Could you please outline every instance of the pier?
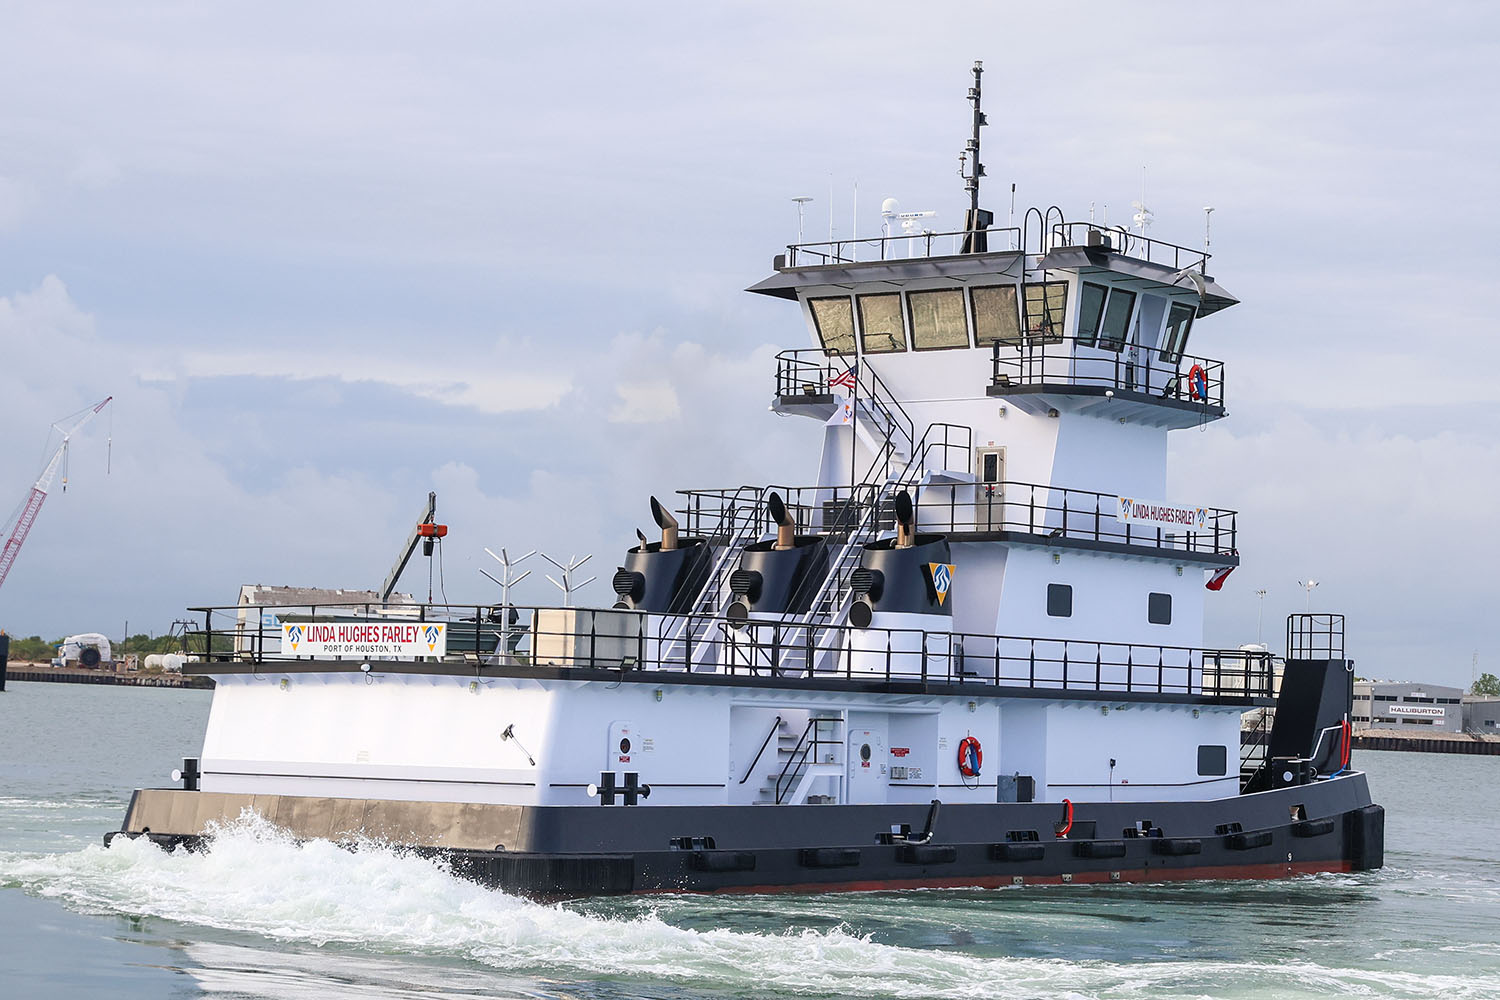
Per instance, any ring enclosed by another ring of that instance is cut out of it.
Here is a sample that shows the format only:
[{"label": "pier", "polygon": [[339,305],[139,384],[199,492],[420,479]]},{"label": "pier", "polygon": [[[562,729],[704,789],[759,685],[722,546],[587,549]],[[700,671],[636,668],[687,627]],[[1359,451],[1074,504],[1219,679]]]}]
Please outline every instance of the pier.
[{"label": "pier", "polygon": [[172,673],[150,674],[138,672],[116,673],[111,671],[70,668],[58,668],[36,664],[11,665],[0,677],[13,682],[37,682],[148,687],[210,689],[214,686],[211,679]]}]

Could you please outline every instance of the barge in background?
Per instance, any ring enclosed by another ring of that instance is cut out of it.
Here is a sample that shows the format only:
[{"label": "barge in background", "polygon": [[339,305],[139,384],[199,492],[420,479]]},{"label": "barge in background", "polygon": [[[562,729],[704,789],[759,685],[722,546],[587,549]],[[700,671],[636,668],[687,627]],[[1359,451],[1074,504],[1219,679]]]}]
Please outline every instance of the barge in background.
[{"label": "barge in background", "polygon": [[[185,668],[217,682],[201,755],[184,766],[183,788],[137,790],[118,835],[195,844],[210,826],[251,809],[301,838],[373,836],[450,856],[458,870],[499,888],[545,897],[632,892],[805,891],[1260,877],[1381,867],[1384,816],[1350,759],[1351,672],[1341,616],[1292,616],[1279,694],[1267,653],[1203,649],[1203,599],[1239,561],[1235,511],[1157,499],[1166,493],[1167,433],[1225,417],[1224,364],[1185,353],[1198,322],[1237,302],[1208,272],[1209,254],[1033,209],[1020,229],[996,229],[978,201],[980,68],[975,65],[968,213],[962,232],[791,246],[753,291],[797,303],[814,345],[778,356],[772,409],[809,418],[824,450],[814,485],[684,491],[675,510],[651,500],[661,538],[631,547],[613,579],[613,609],[416,606],[203,609],[203,649],[235,649]],[[1274,727],[1261,757],[1240,759],[1241,714],[1275,704]]]}]

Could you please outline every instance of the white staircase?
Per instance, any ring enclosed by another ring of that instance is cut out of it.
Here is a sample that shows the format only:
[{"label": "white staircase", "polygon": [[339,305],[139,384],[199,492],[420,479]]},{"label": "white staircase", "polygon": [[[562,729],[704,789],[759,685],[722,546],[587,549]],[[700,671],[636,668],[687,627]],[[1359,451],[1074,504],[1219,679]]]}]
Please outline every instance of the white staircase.
[{"label": "white staircase", "polygon": [[755,800],[757,804],[805,805],[813,783],[820,777],[840,778],[844,775],[843,742],[844,719],[840,716],[815,716],[800,731],[784,720],[779,724],[776,734],[776,764],[767,772],[765,782],[759,790]]}]

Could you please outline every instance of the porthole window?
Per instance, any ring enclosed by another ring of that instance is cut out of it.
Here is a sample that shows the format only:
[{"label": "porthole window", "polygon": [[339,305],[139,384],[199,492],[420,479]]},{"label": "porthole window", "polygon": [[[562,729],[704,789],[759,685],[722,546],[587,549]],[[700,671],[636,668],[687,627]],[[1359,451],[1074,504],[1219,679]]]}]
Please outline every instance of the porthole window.
[{"label": "porthole window", "polygon": [[861,745],[860,750],[860,754],[861,760],[866,762],[870,761],[872,755],[871,746],[867,743]]},{"label": "porthole window", "polygon": [[1148,600],[1148,620],[1151,624],[1170,625],[1172,618],[1172,598],[1170,594],[1162,593],[1150,593]]},{"label": "porthole window", "polygon": [[1053,617],[1072,617],[1072,585],[1060,584],[1049,584],[1047,592],[1047,615]]},{"label": "porthole window", "polygon": [[1225,776],[1227,772],[1228,747],[1221,745],[1199,745],[1198,750],[1197,772],[1199,776]]},{"label": "porthole window", "polygon": [[628,737],[623,737],[619,743],[619,750],[621,754],[626,754],[630,753],[632,744]]}]

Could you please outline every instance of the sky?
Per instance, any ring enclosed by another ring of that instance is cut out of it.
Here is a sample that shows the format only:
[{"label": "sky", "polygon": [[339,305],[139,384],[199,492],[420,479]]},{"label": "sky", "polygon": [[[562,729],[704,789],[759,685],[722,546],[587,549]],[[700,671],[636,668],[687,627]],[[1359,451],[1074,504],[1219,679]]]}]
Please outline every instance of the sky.
[{"label": "sky", "polygon": [[[1242,566],[1208,605],[1209,644],[1255,642],[1264,587],[1263,634],[1275,645],[1313,577],[1312,609],[1346,613],[1360,675],[1468,684],[1473,666],[1500,673],[1494,500],[1500,489],[1500,345],[1490,317],[1500,213],[1494,176],[1500,16],[1484,4],[894,4],[236,4],[0,4],[0,513],[19,503],[46,459],[49,424],[110,394],[115,402],[72,446],[69,490],[51,495],[0,597],[0,626],[15,634],[164,631],[190,606],[233,603],[241,583],[376,587],[430,489],[450,530],[436,591],[454,601],[494,601],[484,547],[592,557],[595,602],[655,494],[815,475],[819,428],[768,413],[776,349],[805,346],[806,333],[789,303],[744,293],[797,232],[793,196],[809,195],[807,234],[875,232],[882,197],[961,225],[957,156],[967,135],[969,65],[985,61],[987,203],[1003,217],[1006,198],[1124,222],[1144,180],[1158,238],[1196,244],[1212,204],[1214,276],[1244,303],[1199,325],[1190,350],[1225,361],[1229,420],[1171,435],[1170,498],[1238,509]],[[519,600],[554,600],[537,558]],[[402,584],[426,596],[426,568],[415,563]]]}]

